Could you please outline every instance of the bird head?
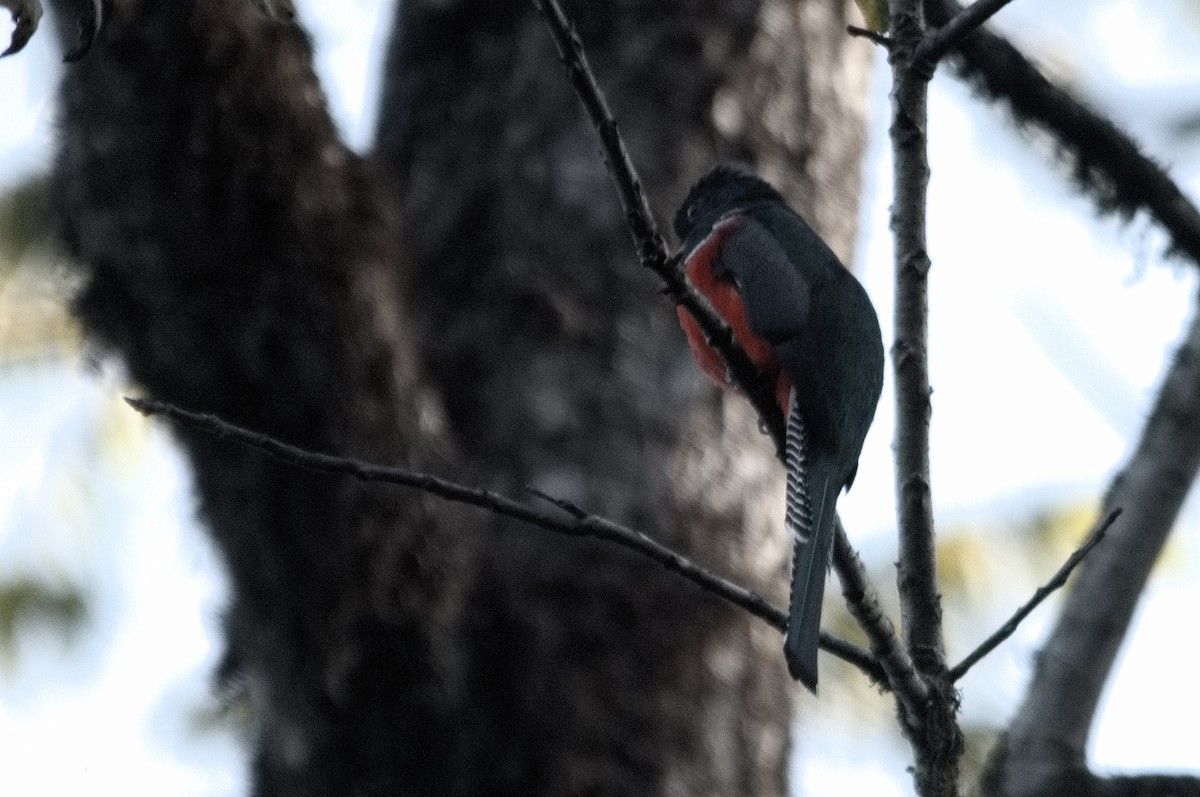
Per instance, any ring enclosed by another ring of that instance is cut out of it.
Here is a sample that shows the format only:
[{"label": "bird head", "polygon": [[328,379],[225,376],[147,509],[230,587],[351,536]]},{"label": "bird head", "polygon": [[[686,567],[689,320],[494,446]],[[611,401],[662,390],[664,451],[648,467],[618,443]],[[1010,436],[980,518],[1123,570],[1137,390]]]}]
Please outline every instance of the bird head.
[{"label": "bird head", "polygon": [[689,253],[705,239],[719,220],[727,214],[757,202],[770,201],[785,202],[779,192],[756,175],[746,165],[735,163],[722,163],[712,168],[693,185],[675,216],[673,225],[684,253]]}]

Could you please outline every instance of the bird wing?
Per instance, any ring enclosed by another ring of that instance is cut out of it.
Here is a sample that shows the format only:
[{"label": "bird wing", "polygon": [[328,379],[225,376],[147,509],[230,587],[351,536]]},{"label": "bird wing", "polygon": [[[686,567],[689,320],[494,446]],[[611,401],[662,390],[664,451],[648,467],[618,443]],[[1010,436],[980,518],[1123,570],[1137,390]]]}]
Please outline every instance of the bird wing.
[{"label": "bird wing", "polygon": [[774,344],[793,338],[807,323],[812,291],[810,283],[792,263],[774,235],[751,215],[741,215],[739,226],[725,239],[714,269],[718,276],[731,279],[737,284],[748,323],[756,334]]}]

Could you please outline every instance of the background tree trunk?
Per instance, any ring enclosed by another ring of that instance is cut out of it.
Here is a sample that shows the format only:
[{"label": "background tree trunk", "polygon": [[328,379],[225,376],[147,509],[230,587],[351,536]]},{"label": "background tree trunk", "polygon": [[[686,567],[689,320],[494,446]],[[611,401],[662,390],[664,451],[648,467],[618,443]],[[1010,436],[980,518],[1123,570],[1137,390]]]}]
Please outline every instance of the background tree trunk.
[{"label": "background tree trunk", "polygon": [[[338,143],[312,75],[304,38],[238,0],[156,3],[124,0],[88,61],[70,70],[63,89],[63,142],[56,166],[56,200],[68,247],[88,268],[78,311],[93,336],[118,352],[150,394],[314,449],[446,472],[516,494],[527,484],[635,526],[778,601],[785,594],[789,544],[782,530],[782,476],[743,399],[716,393],[691,364],[672,309],[637,263],[594,140],[540,20],[525,2],[405,2],[393,33],[375,158],[403,212],[402,235],[368,165]],[[784,794],[791,695],[777,633],[635,557],[597,542],[558,538],[401,491],[387,491],[287,469],[227,444],[180,433],[195,472],[203,515],[232,573],[229,672],[249,683],[260,725],[255,784],[258,794]],[[869,50],[844,34],[848,5],[837,0],[616,3],[570,8],[663,221],[691,180],[719,156],[755,160],[846,257],[853,237]]]},{"label": "background tree trunk", "polygon": [[[311,52],[300,31],[272,23],[240,0],[127,4],[109,21],[104,39],[85,63],[69,70],[62,89],[62,134],[54,178],[55,202],[68,249],[88,265],[76,309],[92,338],[120,354],[134,379],[155,398],[206,411],[312,449],[422,467],[433,464],[438,438],[420,427],[423,401],[395,284],[393,219],[365,165],[339,143],[309,64]],[[262,455],[180,429],[194,474],[201,512],[230,573],[233,600],[228,612],[227,678],[248,681],[259,726],[254,778],[257,794],[444,793],[445,769],[429,766],[457,755],[458,654],[448,647],[442,627],[456,609],[468,569],[456,513],[422,495],[361,488],[349,480],[282,467]]]},{"label": "background tree trunk", "polygon": [[[511,492],[527,484],[648,531],[678,549],[778,599],[784,596],[789,548],[779,522],[779,470],[743,399],[718,395],[700,380],[671,311],[636,260],[590,124],[561,69],[542,21],[526,2],[479,3],[405,2],[392,42],[376,152],[402,195],[411,262],[407,290],[425,367],[443,394],[456,438],[488,482]],[[486,790],[506,794],[544,783],[549,793],[645,791],[658,783],[687,794],[783,794],[790,700],[776,633],[621,552],[594,541],[565,542],[499,522],[469,614],[487,648],[467,681],[481,689],[468,703],[497,731],[517,717],[521,732],[480,732],[482,769],[496,777]],[[842,3],[617,3],[569,7],[660,218],[665,223],[690,180],[719,156],[757,159],[811,211],[845,255],[853,233],[863,130],[866,49],[847,38]]]}]

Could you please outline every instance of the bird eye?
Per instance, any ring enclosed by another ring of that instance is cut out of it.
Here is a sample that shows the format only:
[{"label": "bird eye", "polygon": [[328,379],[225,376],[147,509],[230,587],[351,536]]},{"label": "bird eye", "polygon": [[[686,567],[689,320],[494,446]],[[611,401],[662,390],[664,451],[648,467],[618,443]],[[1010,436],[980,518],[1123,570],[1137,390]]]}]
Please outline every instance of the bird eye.
[{"label": "bird eye", "polygon": [[694,218],[696,211],[696,205],[689,205],[686,210],[686,217],[689,222],[694,220]]}]

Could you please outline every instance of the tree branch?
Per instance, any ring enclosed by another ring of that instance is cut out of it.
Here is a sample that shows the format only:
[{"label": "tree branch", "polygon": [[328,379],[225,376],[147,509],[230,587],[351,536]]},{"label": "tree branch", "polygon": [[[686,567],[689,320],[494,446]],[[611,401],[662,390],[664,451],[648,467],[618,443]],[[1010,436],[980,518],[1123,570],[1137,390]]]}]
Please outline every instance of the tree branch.
[{"label": "tree branch", "polygon": [[[1200,376],[1200,327],[1195,319],[1171,366],[1136,451],[1125,469],[1115,478],[1106,495],[1104,508],[1124,507],[1122,519],[1109,533],[1109,543],[1089,556],[1041,655],[1024,701],[987,775],[993,794],[1057,794],[1064,778],[1078,776],[1097,781],[1087,770],[1086,747],[1096,708],[1152,565],[1161,550],[1200,461],[1200,398],[1194,389]],[[1007,105],[1018,124],[1045,132],[1054,141],[1056,152],[1069,163],[1075,182],[1103,213],[1116,213],[1126,219],[1143,210],[1169,234],[1169,252],[1184,255],[1200,265],[1200,212],[1160,166],[1142,153],[1134,141],[1112,123],[1045,78],[1014,46],[996,34],[979,28],[953,47],[952,68],[984,97]],[[932,24],[947,25],[963,8],[953,0],[924,0]]]},{"label": "tree branch", "polygon": [[[356,459],[312,452],[230,423],[212,414],[191,412],[162,401],[126,397],[126,402],[138,412],[149,417],[162,416],[188,428],[259,450],[286,463],[308,471],[347,475],[364,482],[376,482],[411,487],[453,502],[479,507],[547,530],[578,537],[592,537],[617,544],[640,554],[692,582],[701,588],[767,622],[781,632],[786,631],[787,613],[754,592],[714,574],[645,534],[600,516],[587,513],[568,502],[534,491],[538,497],[550,502],[567,516],[554,516],[485,489],[466,486],[426,473],[368,463]],[[886,683],[885,670],[870,653],[848,641],[822,632],[820,645],[823,649],[860,669],[875,682]]]},{"label": "tree branch", "polygon": [[963,9],[942,26],[928,33],[918,50],[917,58],[934,65],[943,58],[949,49],[955,46],[981,26],[1012,0],[977,0],[969,6]]},{"label": "tree branch", "polygon": [[1067,597],[1055,627],[1038,657],[1033,680],[1006,736],[1003,753],[995,758],[993,777],[1003,779],[1006,793],[1035,794],[1066,772],[1086,769],[1087,741],[1100,698],[1154,564],[1168,538],[1183,501],[1200,468],[1200,308],[1196,308],[1184,340],[1172,361],[1134,454],[1109,487],[1104,500],[1104,513],[1121,506],[1123,515],[1109,530],[1106,544],[1092,553],[1079,570],[1076,586]]},{"label": "tree branch", "polygon": [[959,663],[950,669],[949,676],[952,681],[957,681],[963,676],[976,664],[1011,636],[1016,630],[1021,622],[1051,594],[1065,585],[1070,575],[1086,556],[1103,538],[1108,529],[1121,513],[1120,507],[1112,510],[1108,515],[1093,531],[1081,546],[1072,553],[1050,580],[1036,590],[1030,600],[1017,609],[1009,620],[1005,623]]},{"label": "tree branch", "polygon": [[846,29],[847,33],[851,36],[865,38],[877,45],[886,48],[890,47],[891,43],[890,39],[886,34],[858,26],[848,25]]},{"label": "tree branch", "polygon": [[[1021,797],[1142,797],[1200,797],[1200,776],[1151,773],[1141,773],[1134,775],[1099,776],[1083,768],[1062,772],[1052,780],[1044,783],[1040,791],[1021,793]],[[986,778],[981,784],[981,793],[990,797],[1001,797],[1007,793],[1000,790],[1004,785]]]},{"label": "tree branch", "polygon": [[924,723],[929,695],[929,691],[897,636],[890,620],[883,611],[878,594],[869,579],[864,576],[865,570],[857,554],[850,544],[839,519],[836,523],[838,532],[835,536],[832,560],[838,573],[843,595],[852,614],[868,635],[874,659],[882,667],[902,709],[902,719],[907,727],[918,730]]},{"label": "tree branch", "polygon": [[[1136,143],[1108,119],[1084,105],[1065,90],[1049,82],[1009,41],[984,29],[977,29],[952,48],[951,68],[989,100],[1006,103],[1019,125],[1034,127],[1052,136],[1058,153],[1069,160],[1075,181],[1104,214],[1115,212],[1128,219],[1141,210],[1149,214],[1170,236],[1170,250],[1185,255],[1200,265],[1200,212],[1162,167],[1143,154]],[[964,10],[955,0],[923,0],[931,25],[947,25]]]},{"label": "tree branch", "polygon": [[917,672],[929,693],[920,726],[906,725],[905,732],[914,752],[913,774],[916,792],[924,797],[956,797],[963,740],[957,721],[958,695],[947,675],[937,574],[929,463],[930,389],[927,352],[929,259],[926,241],[926,211],[929,170],[927,151],[927,94],[935,64],[919,57],[926,40],[921,0],[891,0],[889,63],[893,71],[891,140],[893,153],[893,197],[891,226],[894,236],[895,282],[894,336],[892,361],[896,396],[895,465],[899,551],[897,580],[901,607],[902,632]]},{"label": "tree branch", "polygon": [[1055,795],[1066,793],[1086,797],[1200,797],[1200,777],[1185,775],[1176,775],[1145,773],[1134,775],[1124,775],[1105,777],[1090,775],[1087,789],[1055,792]]},{"label": "tree branch", "polygon": [[895,460],[899,534],[899,565],[898,582],[902,611],[903,633],[919,671],[924,674],[944,671],[939,594],[937,588],[929,462],[930,388],[927,356],[929,259],[926,242],[926,210],[929,169],[926,147],[928,73],[915,58],[924,33],[919,0],[892,1],[890,64],[894,72],[891,136],[894,166],[894,196],[891,221],[894,238],[896,296],[892,355],[896,407]]},{"label": "tree branch", "polygon": [[15,54],[21,51],[36,32],[43,14],[43,9],[39,0],[0,0],[0,7],[9,9],[14,27],[11,36],[9,45],[0,54],[0,58]]},{"label": "tree branch", "polygon": [[556,0],[534,0],[534,5],[546,22],[568,75],[598,134],[608,169],[615,183],[629,229],[642,265],[659,276],[669,297],[693,316],[711,344],[720,354],[736,384],[745,392],[759,416],[770,431],[778,453],[782,458],[785,420],[774,394],[774,384],[756,368],[736,341],[729,327],[698,292],[686,280],[676,258],[669,257],[641,184],[612,114],[587,60],[581,41]]}]

